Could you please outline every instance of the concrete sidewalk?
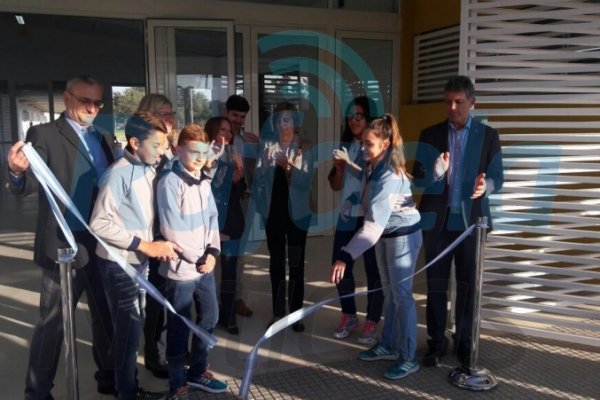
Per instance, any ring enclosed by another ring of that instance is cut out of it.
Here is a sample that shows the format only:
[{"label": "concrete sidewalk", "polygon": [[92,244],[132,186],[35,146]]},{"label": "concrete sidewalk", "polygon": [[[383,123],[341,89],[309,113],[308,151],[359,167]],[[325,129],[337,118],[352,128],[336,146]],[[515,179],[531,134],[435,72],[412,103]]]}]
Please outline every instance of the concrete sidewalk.
[{"label": "concrete sidewalk", "polygon": [[[424,369],[402,381],[390,381],[382,376],[390,362],[366,362],[357,360],[356,354],[368,346],[357,343],[358,331],[344,341],[333,339],[332,334],[340,316],[339,303],[335,301],[305,320],[307,331],[299,334],[287,329],[265,344],[261,350],[250,395],[251,399],[390,399],[395,398],[440,399],[589,399],[600,398],[600,349],[487,331],[482,334],[479,364],[496,373],[500,383],[494,391],[483,393],[466,392],[451,385],[447,379],[455,361],[448,356],[441,367]],[[0,194],[2,214],[0,221],[0,343],[0,399],[23,399],[24,379],[32,330],[37,318],[41,272],[32,262],[33,228],[36,200],[17,201]],[[241,334],[234,337],[219,329],[214,332],[220,340],[209,356],[211,368],[217,377],[228,379],[231,391],[219,395],[196,393],[191,398],[236,398],[247,354],[264,332],[271,317],[271,300],[268,270],[268,254],[263,243],[254,254],[245,257],[246,267],[244,278],[247,304],[256,312],[250,318],[238,318]],[[336,296],[336,289],[328,281],[331,237],[315,237],[308,240],[306,272],[306,304]],[[97,394],[94,380],[89,315],[86,303],[83,298],[76,312],[80,399],[85,400],[101,400],[111,398]],[[419,355],[425,351],[424,311],[425,305],[425,290],[424,277],[418,276],[415,281],[415,295],[419,312]],[[156,379],[144,369],[142,354],[138,358],[140,384],[147,389],[167,391],[167,381]],[[62,360],[53,393],[56,399],[66,399],[64,369]],[[365,310],[365,297],[359,297],[359,310]],[[357,266],[357,279],[364,283],[364,275]]]}]

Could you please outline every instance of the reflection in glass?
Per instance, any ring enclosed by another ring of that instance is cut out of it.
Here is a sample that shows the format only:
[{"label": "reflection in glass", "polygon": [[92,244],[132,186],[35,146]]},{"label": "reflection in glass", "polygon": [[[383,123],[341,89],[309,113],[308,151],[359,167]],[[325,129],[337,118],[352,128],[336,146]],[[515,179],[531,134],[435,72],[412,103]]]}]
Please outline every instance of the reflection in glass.
[{"label": "reflection in glass", "polygon": [[227,67],[227,35],[225,29],[175,29],[176,77],[177,93],[176,108],[179,127],[192,122],[202,124],[213,115],[221,115],[221,109],[227,98],[228,94]]},{"label": "reflection in glass", "polygon": [[[390,40],[368,39],[354,39],[344,38],[343,43],[356,53],[368,66],[370,70],[371,79],[366,78],[364,71],[356,71],[354,65],[350,65],[346,63],[342,63],[341,74],[351,92],[346,98],[351,99],[357,96],[364,95],[368,95],[376,104],[376,113],[381,114],[385,112],[391,112],[392,94],[392,70],[393,42]],[[347,61],[348,57],[344,54],[344,47],[342,47],[340,58]]]},{"label": "reflection in glass", "polygon": [[25,84],[15,86],[16,100],[16,110],[18,135],[20,139],[24,139],[27,131],[30,127],[51,121],[48,88],[46,84]]},{"label": "reflection in glass", "polygon": [[112,86],[113,120],[115,128],[115,135],[120,142],[124,143],[126,142],[124,129],[128,118],[136,111],[141,100],[146,93],[145,87],[133,86]]}]

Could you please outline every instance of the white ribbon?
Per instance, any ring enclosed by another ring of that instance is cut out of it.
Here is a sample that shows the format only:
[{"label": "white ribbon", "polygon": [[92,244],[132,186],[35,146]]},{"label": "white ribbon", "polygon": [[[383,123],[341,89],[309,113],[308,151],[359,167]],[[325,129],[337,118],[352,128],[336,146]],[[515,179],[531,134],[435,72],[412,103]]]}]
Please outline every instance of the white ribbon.
[{"label": "white ribbon", "polygon": [[55,195],[67,208],[98,241],[100,245],[104,247],[110,255],[125,272],[143,289],[168,310],[179,317],[190,329],[196,335],[211,348],[216,344],[217,340],[213,335],[186,318],[176,313],[173,307],[152,284],[148,282],[147,278],[126,262],[111,246],[107,244],[92,231],[77,209],[75,205],[67,194],[54,175],[29,142],[21,148],[30,163],[30,167],[39,182],[43,187],[53,212],[69,244],[73,249],[75,255],[78,248],[72,233],[67,224],[56,202]]},{"label": "white ribbon", "polygon": [[[216,344],[216,337],[186,318],[177,314],[172,306],[146,278],[125,261],[108,245],[100,238],[93,233],[71,200],[47,166],[29,143],[21,148],[28,159],[33,172],[44,189],[52,209],[68,241],[76,255],[77,249],[77,244],[55,200],[54,195],[62,202],[110,254],[129,276],[133,279],[154,298],[171,312],[178,316],[191,330],[195,334],[211,348]],[[356,296],[362,296],[384,289],[380,288],[373,290],[349,294],[344,296],[330,298],[298,310],[271,325],[264,334],[257,342],[249,354],[244,369],[239,394],[244,400],[248,398],[249,390],[251,385],[255,367],[258,360],[258,351],[263,343],[287,327],[319,310],[324,306],[336,300]],[[450,252],[480,225],[474,224],[465,230],[461,235],[433,260],[410,276],[406,277],[395,284],[406,281],[421,273],[436,263]]]},{"label": "white ribbon", "polygon": [[[298,310],[292,313],[285,318],[278,321],[269,327],[265,333],[257,342],[249,354],[244,369],[241,386],[240,385],[239,396],[245,400],[248,398],[249,391],[254,371],[258,358],[257,354],[260,347],[263,343],[287,327],[322,308],[323,306],[336,300],[357,296],[361,296],[378,291],[383,290],[383,288],[373,289],[373,290],[350,294],[339,297],[330,298]],[[426,265],[410,276],[404,278],[395,284],[398,284],[410,279],[429,268],[450,252],[468,236],[475,228],[480,226],[477,223],[468,228],[453,242],[441,253]]]}]

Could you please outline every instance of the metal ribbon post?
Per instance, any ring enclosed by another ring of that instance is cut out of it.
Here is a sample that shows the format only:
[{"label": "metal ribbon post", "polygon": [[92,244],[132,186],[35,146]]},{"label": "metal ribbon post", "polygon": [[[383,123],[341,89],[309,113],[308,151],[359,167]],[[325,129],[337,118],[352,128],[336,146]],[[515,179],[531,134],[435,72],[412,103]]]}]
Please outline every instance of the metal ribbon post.
[{"label": "metal ribbon post", "polygon": [[58,261],[60,270],[61,290],[64,342],[67,385],[67,398],[70,400],[79,400],[76,348],[73,302],[72,279],[72,265],[75,254],[72,248],[65,248],[63,249],[58,249]]},{"label": "metal ribbon post", "polygon": [[474,282],[473,318],[470,348],[470,353],[468,361],[468,365],[459,367],[453,370],[450,374],[450,381],[455,385],[461,388],[473,391],[486,391],[492,389],[497,386],[498,382],[497,378],[488,370],[481,367],[477,367],[479,347],[481,305],[484,260],[487,224],[487,217],[479,217],[477,222],[476,231],[476,240],[477,244],[476,253],[476,262],[477,268]]}]

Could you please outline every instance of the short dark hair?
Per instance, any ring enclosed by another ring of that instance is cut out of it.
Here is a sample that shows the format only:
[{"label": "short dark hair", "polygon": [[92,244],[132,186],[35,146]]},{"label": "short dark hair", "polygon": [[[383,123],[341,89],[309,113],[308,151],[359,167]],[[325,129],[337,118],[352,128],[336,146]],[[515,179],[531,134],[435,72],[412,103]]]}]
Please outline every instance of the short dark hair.
[{"label": "short dark hair", "polygon": [[225,106],[227,110],[231,111],[248,112],[250,108],[248,101],[242,96],[238,95],[231,95],[227,100]]},{"label": "short dark hair", "polygon": [[458,92],[463,91],[467,98],[475,98],[475,89],[473,84],[469,77],[460,75],[459,76],[455,76],[449,79],[445,85],[444,90],[445,93],[450,92]]},{"label": "short dark hair", "polygon": [[150,136],[156,131],[167,133],[167,129],[163,122],[152,114],[145,111],[141,111],[133,114],[127,121],[125,128],[126,139],[128,143],[131,138],[135,138],[142,142]]}]

